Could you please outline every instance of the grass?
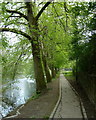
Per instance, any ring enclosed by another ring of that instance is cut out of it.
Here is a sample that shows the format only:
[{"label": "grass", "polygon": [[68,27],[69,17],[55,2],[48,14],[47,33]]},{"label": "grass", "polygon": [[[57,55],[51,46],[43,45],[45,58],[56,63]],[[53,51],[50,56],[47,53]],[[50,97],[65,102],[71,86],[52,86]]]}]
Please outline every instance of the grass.
[{"label": "grass", "polygon": [[49,119],[49,116],[45,116],[43,117],[45,120]]},{"label": "grass", "polygon": [[73,71],[65,71],[63,72],[64,76],[69,76],[73,75],[72,72]]},{"label": "grass", "polygon": [[41,94],[39,94],[35,93],[32,97],[28,99],[28,102],[35,99],[38,99]]},{"label": "grass", "polygon": [[60,72],[58,72],[55,77],[56,78],[52,78],[52,81],[57,80],[55,79],[59,78],[60,74]]},{"label": "grass", "polygon": [[66,79],[70,80],[71,81],[75,81],[75,77],[73,75],[72,71],[64,71],[63,73]]}]

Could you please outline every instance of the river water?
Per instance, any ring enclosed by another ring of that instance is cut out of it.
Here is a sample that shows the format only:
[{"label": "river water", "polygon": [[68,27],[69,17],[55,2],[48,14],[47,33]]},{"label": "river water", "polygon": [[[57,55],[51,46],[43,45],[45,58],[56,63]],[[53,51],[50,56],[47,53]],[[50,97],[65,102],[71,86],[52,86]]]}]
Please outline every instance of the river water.
[{"label": "river water", "polygon": [[32,98],[32,96],[36,91],[36,84],[34,79],[26,78],[24,77],[20,79],[16,79],[15,81],[2,86],[2,89],[6,89],[4,93],[3,92],[2,96],[0,94],[0,96],[2,99],[0,103],[0,118],[4,117],[10,112],[19,106],[26,103],[31,96]]}]

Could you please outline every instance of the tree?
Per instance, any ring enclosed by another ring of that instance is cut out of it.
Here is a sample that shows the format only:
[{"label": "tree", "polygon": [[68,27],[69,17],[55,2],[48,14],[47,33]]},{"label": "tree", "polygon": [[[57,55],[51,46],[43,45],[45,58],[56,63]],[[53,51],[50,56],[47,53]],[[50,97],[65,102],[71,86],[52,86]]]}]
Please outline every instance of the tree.
[{"label": "tree", "polygon": [[[39,18],[43,12],[53,0],[50,0],[46,3],[45,4],[37,14],[35,17],[34,13],[33,6],[34,3],[30,1],[31,2],[28,2],[25,0],[25,3],[15,3],[13,6],[14,9],[14,5],[20,4],[23,5],[18,7],[20,8],[15,8],[15,10],[11,9],[12,10],[8,9],[7,10],[6,4],[7,6],[9,5],[10,7],[11,3],[7,2],[9,3],[2,3],[2,10],[3,10],[2,12],[3,16],[2,20],[6,19],[8,23],[6,25],[6,21],[5,23],[5,27],[1,28],[0,27],[0,32],[8,31],[11,32],[18,34],[19,34],[25,37],[30,41],[32,48],[33,59],[34,63],[34,67],[36,83],[36,88],[37,92],[39,91],[43,91],[41,90],[46,89],[46,84],[45,82],[43,70],[41,61],[39,40],[38,41],[39,33],[38,22]],[[21,23],[20,19],[27,22],[27,26],[26,23],[25,26],[29,27],[26,29],[28,30],[29,28],[29,31],[27,33],[22,31],[22,27],[21,30],[16,30],[18,29],[12,28],[10,27],[9,29],[8,25],[16,24],[15,25],[19,23],[20,24],[18,25],[23,24],[24,26],[24,23]],[[23,9],[21,13],[20,10],[22,9]],[[12,22],[15,21],[16,23]],[[26,14],[26,15],[24,14],[25,12]],[[12,18],[12,20],[9,19]],[[26,8],[26,12],[25,10]]]},{"label": "tree", "polygon": [[[75,6],[71,9],[73,16],[74,14],[73,23],[73,30],[72,49],[73,49],[72,54],[73,59],[77,59],[76,66],[75,68],[78,74],[77,75],[78,79],[77,79],[79,84],[81,85],[86,92],[89,98],[94,104],[95,107],[96,105],[96,81],[95,77],[96,71],[96,39],[95,41],[96,35],[96,13],[94,12],[96,7],[96,2],[82,3],[82,2],[80,3],[75,3]],[[75,25],[74,23],[75,20]]]},{"label": "tree", "polygon": [[66,30],[66,22],[64,18],[66,18],[65,12],[64,3],[55,3],[51,5],[47,8],[47,9],[45,13],[44,12],[42,17],[41,15],[41,21],[39,22],[42,22],[42,26],[41,26],[44,31],[42,34],[45,34],[42,41],[44,45],[44,49],[43,50],[45,53],[48,65],[49,66],[51,70],[52,76],[54,78],[56,74],[55,73],[61,68],[59,67],[63,67],[66,62],[68,62],[68,53],[69,49],[68,48],[70,42],[69,29],[68,31],[70,24],[68,17],[67,20],[68,23],[67,28]]}]

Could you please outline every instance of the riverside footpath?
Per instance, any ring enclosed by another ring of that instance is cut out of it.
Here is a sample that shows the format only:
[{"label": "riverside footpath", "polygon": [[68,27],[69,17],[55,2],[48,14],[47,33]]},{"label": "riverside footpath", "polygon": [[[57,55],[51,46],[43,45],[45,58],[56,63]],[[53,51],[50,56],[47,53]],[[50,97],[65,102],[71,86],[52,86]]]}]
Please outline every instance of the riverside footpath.
[{"label": "riverside footpath", "polygon": [[47,84],[48,90],[37,98],[29,101],[25,104],[20,107],[16,110],[10,113],[4,120],[6,120],[8,118],[13,118],[13,119],[14,120],[14,118],[20,118],[20,119],[27,118],[34,118],[34,120],[37,118],[43,118],[44,120],[48,119],[51,120],[55,120],[55,118],[82,118],[79,120],[86,118],[87,118],[86,114],[84,110],[85,110],[82,104],[81,103],[80,99],[76,93],[76,91],[74,91],[71,85],[66,79],[63,74],[60,74],[60,77],[58,79],[54,80],[50,83]]},{"label": "riverside footpath", "polygon": [[60,74],[60,92],[59,99],[50,117],[51,118],[80,118],[82,119],[87,118],[85,111],[85,110],[82,103],[81,103],[80,99],[76,93],[76,91],[72,88],[71,84],[67,81],[63,74]]}]

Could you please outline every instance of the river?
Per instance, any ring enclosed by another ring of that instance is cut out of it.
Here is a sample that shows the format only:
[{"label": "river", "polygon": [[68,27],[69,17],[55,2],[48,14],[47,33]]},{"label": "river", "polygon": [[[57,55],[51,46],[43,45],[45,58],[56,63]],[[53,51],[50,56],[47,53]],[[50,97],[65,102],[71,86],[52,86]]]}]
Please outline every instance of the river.
[{"label": "river", "polygon": [[30,97],[34,96],[33,95],[36,91],[36,84],[34,79],[33,79],[22,77],[21,79],[17,79],[13,82],[11,82],[2,86],[2,89],[6,89],[4,93],[1,94],[3,95],[0,95],[1,98],[0,99],[2,99],[0,102],[0,117],[1,119],[3,115],[4,118],[7,114],[8,116],[8,113],[12,111],[19,106],[26,103]]}]

